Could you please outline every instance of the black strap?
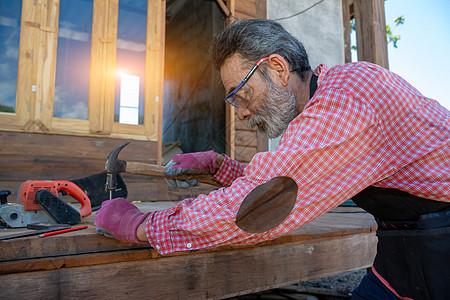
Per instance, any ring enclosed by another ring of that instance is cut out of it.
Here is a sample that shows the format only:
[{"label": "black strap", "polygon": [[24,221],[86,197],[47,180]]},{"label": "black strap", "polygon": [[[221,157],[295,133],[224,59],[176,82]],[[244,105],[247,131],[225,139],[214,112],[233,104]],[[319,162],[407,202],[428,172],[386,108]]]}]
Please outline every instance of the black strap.
[{"label": "black strap", "polygon": [[317,76],[313,74],[311,77],[310,86],[310,99],[312,98],[318,86],[317,85],[318,76]]}]

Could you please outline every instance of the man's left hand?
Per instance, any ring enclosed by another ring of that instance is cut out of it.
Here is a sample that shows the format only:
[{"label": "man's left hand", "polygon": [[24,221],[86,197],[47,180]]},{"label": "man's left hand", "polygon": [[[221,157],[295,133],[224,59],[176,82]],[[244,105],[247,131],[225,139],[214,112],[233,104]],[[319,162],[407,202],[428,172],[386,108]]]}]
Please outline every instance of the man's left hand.
[{"label": "man's left hand", "polygon": [[151,213],[143,213],[134,205],[123,198],[118,198],[110,200],[104,201],[101,208],[96,212],[96,216],[93,223],[96,225],[96,232],[109,237],[114,237],[123,242],[130,243],[146,243],[139,240],[136,232],[139,226],[147,217]]}]

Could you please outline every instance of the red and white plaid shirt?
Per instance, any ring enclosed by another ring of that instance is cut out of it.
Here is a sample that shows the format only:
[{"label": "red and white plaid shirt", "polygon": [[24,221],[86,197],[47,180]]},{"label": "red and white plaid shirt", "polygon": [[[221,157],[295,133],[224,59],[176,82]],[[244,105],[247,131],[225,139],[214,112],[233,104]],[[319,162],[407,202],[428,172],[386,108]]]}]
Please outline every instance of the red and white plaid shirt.
[{"label": "red and white plaid shirt", "polygon": [[[450,202],[450,112],[434,100],[425,97],[399,76],[374,64],[360,62],[336,66],[327,71],[324,65],[317,69],[318,78],[318,88],[302,113],[292,121],[281,139],[276,151],[257,153],[247,166],[227,157],[214,178],[227,186],[193,199],[185,199],[175,207],[153,213],[146,226],[146,234],[151,245],[161,254],[228,244],[252,244],[279,237],[311,221],[339,205],[370,185],[403,190],[414,195],[434,200]],[[272,230],[262,233],[247,233],[238,228],[234,221],[241,202],[252,189],[276,176],[289,176],[298,183],[298,194],[295,208],[284,222]]]}]

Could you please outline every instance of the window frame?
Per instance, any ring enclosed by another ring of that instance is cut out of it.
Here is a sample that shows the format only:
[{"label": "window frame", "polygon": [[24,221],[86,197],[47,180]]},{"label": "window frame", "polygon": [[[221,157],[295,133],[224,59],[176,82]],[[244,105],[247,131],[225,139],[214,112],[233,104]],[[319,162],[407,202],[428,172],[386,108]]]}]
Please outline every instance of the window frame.
[{"label": "window frame", "polygon": [[89,91],[89,111],[87,120],[59,118],[53,116],[53,108],[59,16],[59,0],[38,1],[30,0],[22,0],[22,7],[16,101],[16,113],[0,113],[0,130],[88,136],[105,136],[115,138],[125,138],[141,140],[161,141],[162,115],[162,96],[164,63],[165,7],[165,1],[147,0],[147,20],[144,105],[144,125],[131,125],[114,122],[115,73],[119,0],[93,0],[93,7]]}]

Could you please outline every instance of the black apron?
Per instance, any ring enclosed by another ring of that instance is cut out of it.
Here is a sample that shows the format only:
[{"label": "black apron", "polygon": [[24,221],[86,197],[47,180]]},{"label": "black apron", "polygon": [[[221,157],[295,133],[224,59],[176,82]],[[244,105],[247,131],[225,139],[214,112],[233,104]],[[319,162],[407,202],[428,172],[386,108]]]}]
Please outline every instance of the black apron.
[{"label": "black apron", "polygon": [[450,203],[436,201],[418,197],[396,189],[379,188],[370,186],[351,198],[357,205],[373,215],[378,224],[377,235],[378,239],[377,252],[373,266],[375,270],[379,273],[400,296],[416,299],[450,299]]}]

